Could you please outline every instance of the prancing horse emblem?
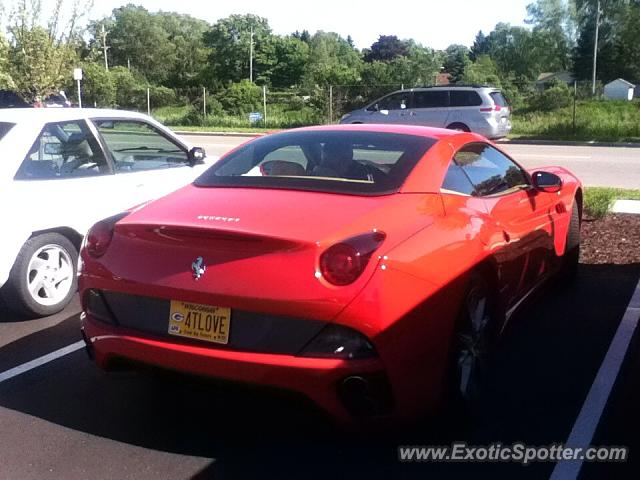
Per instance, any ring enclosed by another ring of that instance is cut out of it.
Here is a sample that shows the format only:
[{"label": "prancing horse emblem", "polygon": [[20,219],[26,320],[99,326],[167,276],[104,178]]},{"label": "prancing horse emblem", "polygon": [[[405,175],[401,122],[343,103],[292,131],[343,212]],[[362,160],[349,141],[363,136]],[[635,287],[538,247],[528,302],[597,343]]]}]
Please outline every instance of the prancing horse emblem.
[{"label": "prancing horse emblem", "polygon": [[193,276],[195,280],[199,280],[206,270],[206,266],[202,257],[197,257],[197,258],[192,264],[192,266]]}]

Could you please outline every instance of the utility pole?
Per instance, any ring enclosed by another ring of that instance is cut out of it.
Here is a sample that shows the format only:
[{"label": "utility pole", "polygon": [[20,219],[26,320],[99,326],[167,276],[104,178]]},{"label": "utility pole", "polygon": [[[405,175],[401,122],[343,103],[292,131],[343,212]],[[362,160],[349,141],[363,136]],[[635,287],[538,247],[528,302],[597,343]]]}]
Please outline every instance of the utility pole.
[{"label": "utility pole", "polygon": [[107,35],[104,24],[102,24],[101,33],[104,58],[104,62],[105,68],[107,71],[109,70],[108,61],[107,51],[109,47],[106,44],[106,37]]},{"label": "utility pole", "polygon": [[596,95],[596,81],[597,61],[598,39],[599,33],[600,13],[601,15],[600,6],[600,0],[597,1],[596,21],[595,30],[594,51],[593,58],[592,81],[592,95]]},{"label": "utility pole", "polygon": [[253,30],[253,26],[251,26],[250,35],[250,64],[249,68],[250,72],[250,82],[254,83],[253,82],[253,38],[254,34]]}]

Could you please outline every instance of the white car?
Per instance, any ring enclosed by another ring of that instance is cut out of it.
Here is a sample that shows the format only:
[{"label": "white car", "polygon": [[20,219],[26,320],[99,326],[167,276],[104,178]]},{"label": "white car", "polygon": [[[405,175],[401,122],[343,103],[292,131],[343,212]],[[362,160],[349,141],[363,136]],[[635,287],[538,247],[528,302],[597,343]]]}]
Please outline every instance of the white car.
[{"label": "white car", "polygon": [[3,227],[0,236],[0,292],[10,309],[29,316],[43,316],[55,313],[63,309],[75,293],[77,285],[76,272],[78,251],[84,235],[96,221],[171,192],[189,183],[211,165],[201,148],[192,148],[165,127],[147,116],[133,112],[90,109],[0,109],[0,212]]}]

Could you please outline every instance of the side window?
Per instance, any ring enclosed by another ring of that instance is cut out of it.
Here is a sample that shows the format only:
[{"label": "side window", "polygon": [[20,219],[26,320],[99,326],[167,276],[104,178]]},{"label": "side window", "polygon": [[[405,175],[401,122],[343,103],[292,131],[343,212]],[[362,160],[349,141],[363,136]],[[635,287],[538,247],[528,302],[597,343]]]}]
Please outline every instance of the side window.
[{"label": "side window", "polygon": [[474,185],[476,194],[481,196],[497,194],[522,186],[528,186],[529,182],[525,173],[514,162],[494,148],[485,144],[478,143],[466,145],[454,157],[456,164],[460,166]]},{"label": "side window", "polygon": [[163,169],[188,165],[188,154],[182,146],[170,140],[154,127],[142,121],[130,120],[93,120],[112,156],[117,173]]},{"label": "side window", "polygon": [[442,185],[442,189],[467,195],[474,195],[474,187],[465,173],[462,168],[453,161],[452,161],[449,166]]},{"label": "side window", "polygon": [[449,104],[449,92],[445,90],[446,91],[420,91],[414,92],[413,104],[413,108],[438,108],[447,107]]},{"label": "side window", "polygon": [[479,106],[483,104],[482,99],[479,94],[475,91],[471,90],[453,90],[450,92],[451,106],[454,107]]},{"label": "side window", "polygon": [[92,176],[110,173],[110,168],[95,138],[84,121],[72,121],[46,124],[31,148],[15,177],[18,180],[41,179],[51,179]]},{"label": "side window", "polygon": [[410,100],[411,94],[410,92],[403,92],[394,94],[393,94],[384,98],[380,101],[378,105],[380,110],[402,110],[408,108]]}]

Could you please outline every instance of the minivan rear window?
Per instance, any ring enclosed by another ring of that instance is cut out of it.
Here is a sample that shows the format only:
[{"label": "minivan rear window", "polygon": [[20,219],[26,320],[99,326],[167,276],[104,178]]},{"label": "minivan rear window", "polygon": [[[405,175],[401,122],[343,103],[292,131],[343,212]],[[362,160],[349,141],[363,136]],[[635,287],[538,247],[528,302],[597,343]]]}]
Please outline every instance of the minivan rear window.
[{"label": "minivan rear window", "polygon": [[1,141],[4,137],[15,125],[14,123],[4,122],[0,122],[0,139]]},{"label": "minivan rear window", "polygon": [[482,100],[480,96],[476,91],[470,90],[451,90],[450,95],[450,105],[453,107],[459,107],[478,106],[482,105]]},{"label": "minivan rear window", "polygon": [[506,99],[502,93],[500,92],[491,92],[490,95],[493,100],[497,106],[504,107],[508,107],[509,105]]},{"label": "minivan rear window", "polygon": [[435,138],[384,132],[321,130],[305,130],[269,135],[253,141],[225,156],[210,168],[193,183],[200,187],[242,187],[304,190],[361,195],[379,195],[392,193],[398,190],[414,167],[430,147],[436,142]]}]

